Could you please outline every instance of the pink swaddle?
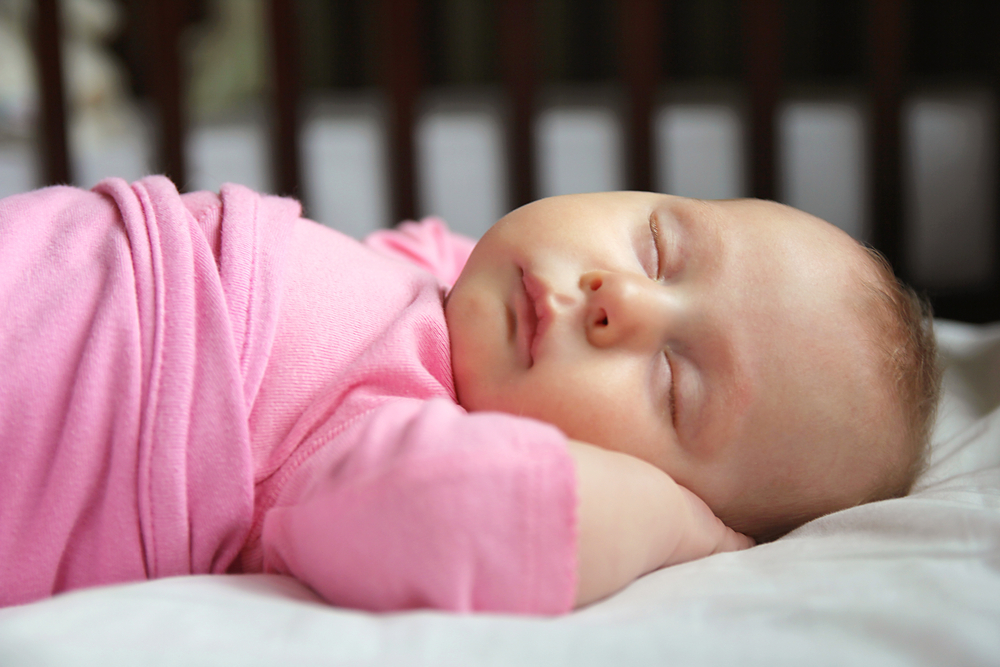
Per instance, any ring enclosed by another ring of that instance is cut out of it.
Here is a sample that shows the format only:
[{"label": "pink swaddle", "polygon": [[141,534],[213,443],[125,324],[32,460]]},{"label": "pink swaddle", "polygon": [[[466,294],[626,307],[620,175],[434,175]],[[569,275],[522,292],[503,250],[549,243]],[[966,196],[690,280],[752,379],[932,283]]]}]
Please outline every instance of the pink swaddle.
[{"label": "pink swaddle", "polygon": [[261,195],[239,186],[225,186],[213,208],[197,197],[186,201],[165,177],[149,177],[130,186],[120,179],[106,180],[89,192],[67,187],[53,187],[0,200],[0,601],[0,605],[18,604],[82,586],[182,574],[225,571],[243,544],[253,513],[253,476],[247,418],[263,374],[274,333],[280,295],[281,263],[289,228],[299,215],[298,203]]}]

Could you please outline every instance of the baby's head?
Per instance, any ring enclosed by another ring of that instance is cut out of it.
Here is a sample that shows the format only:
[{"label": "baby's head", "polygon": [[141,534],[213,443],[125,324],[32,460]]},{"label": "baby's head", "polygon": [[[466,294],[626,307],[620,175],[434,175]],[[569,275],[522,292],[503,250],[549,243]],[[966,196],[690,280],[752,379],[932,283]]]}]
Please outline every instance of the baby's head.
[{"label": "baby's head", "polygon": [[793,208],[760,200],[701,201],[649,193],[625,192],[566,196],[536,201],[505,216],[481,239],[445,303],[459,403],[470,410],[495,410],[534,417],[556,425],[572,438],[632,454],[656,465],[702,498],[731,527],[759,538],[773,537],[822,514],[877,499],[905,495],[923,464],[938,388],[933,337],[921,303],[899,285],[885,263],[834,226]]}]

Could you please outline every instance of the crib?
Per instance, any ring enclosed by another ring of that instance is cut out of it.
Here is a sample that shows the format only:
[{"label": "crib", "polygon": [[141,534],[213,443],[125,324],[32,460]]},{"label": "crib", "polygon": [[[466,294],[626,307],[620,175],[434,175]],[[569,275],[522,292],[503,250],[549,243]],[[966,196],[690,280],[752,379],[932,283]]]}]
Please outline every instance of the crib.
[{"label": "crib", "polygon": [[[934,4],[886,0],[850,4],[864,62],[851,94],[859,99],[863,184],[859,213],[869,221],[863,237],[887,256],[902,277],[929,292],[939,316],[979,323],[1000,318],[1000,300],[995,298],[1000,279],[994,169],[989,157],[980,170],[988,182],[985,206],[990,228],[980,231],[983,268],[975,275],[935,284],[914,267],[913,244],[907,241],[916,216],[906,197],[906,165],[914,161],[904,125],[906,106],[922,83],[914,78],[906,55],[912,51],[915,10],[934,11]],[[616,46],[611,111],[620,128],[623,176],[615,184],[627,189],[662,190],[665,158],[657,145],[656,115],[672,91],[685,85],[671,76],[663,45],[688,29],[681,3],[630,0],[609,5],[603,16]],[[778,0],[748,0],[737,3],[714,3],[734,14],[740,79],[734,83],[743,130],[739,145],[744,195],[788,201],[788,186],[781,188],[780,173],[795,168],[782,144],[780,119],[786,97],[810,83],[789,79],[784,16],[790,9]],[[434,3],[415,0],[380,0],[374,39],[380,56],[378,81],[386,159],[389,222],[433,212],[420,200],[420,167],[416,130],[430,86],[427,25]],[[543,4],[524,0],[508,0],[489,4],[496,31],[496,95],[500,124],[502,176],[506,183],[501,212],[548,193],[539,184],[539,122],[551,84],[542,78],[539,14]],[[144,45],[140,53],[156,118],[153,168],[184,185],[190,173],[190,156],[184,153],[189,126],[185,119],[179,42],[189,2],[129,3],[129,28]],[[269,0],[266,4],[271,83],[266,103],[270,189],[308,199],[319,188],[304,188],[304,99],[295,1]],[[66,128],[66,104],[60,68],[59,21],[57,0],[39,0],[35,39],[41,80],[40,163],[44,183],[72,182]],[[996,89],[996,68],[978,73],[975,89],[991,93]],[[990,115],[978,140],[989,144],[988,154],[996,153],[995,119]],[[966,3],[966,15],[980,15],[987,25],[996,11],[987,3]],[[961,228],[962,219],[939,221],[953,230]],[[838,20],[837,12],[828,8],[824,20]]]},{"label": "crib", "polygon": [[[270,575],[180,578],[83,591],[0,612],[0,664],[246,664],[666,664],[1000,664],[1000,328],[1000,289],[1000,207],[997,202],[1000,144],[994,98],[1000,90],[1000,54],[994,53],[1000,10],[990,2],[940,3],[899,0],[811,3],[834,28],[852,26],[861,60],[848,87],[837,84],[834,104],[823,84],[791,77],[787,28],[796,3],[768,0],[712,2],[730,13],[738,78],[719,90],[687,85],[664,45],[692,30],[690,1],[623,0],[605,4],[598,27],[615,55],[614,76],[583,96],[583,106],[596,104],[617,129],[619,170],[615,186],[639,190],[681,189],[668,142],[691,136],[676,132],[679,108],[704,119],[706,109],[724,112],[715,128],[738,127],[728,163],[740,194],[801,204],[812,181],[795,177],[824,158],[803,162],[788,137],[827,133],[823,118],[844,130],[818,146],[842,147],[844,136],[857,138],[846,163],[860,225],[851,232],[884,253],[902,278],[930,296],[946,368],[945,394],[930,468],[911,497],[851,509],[819,519],[771,544],[652,573],[616,596],[559,620],[493,616],[458,617],[423,611],[378,616],[325,607],[305,586]],[[505,210],[559,190],[546,175],[546,124],[562,100],[579,109],[577,90],[566,91],[544,76],[540,15],[547,3],[529,0],[498,0],[488,4],[495,35],[496,80],[484,96],[499,137],[497,199]],[[416,0],[377,0],[373,37],[379,57],[378,89],[365,94],[384,135],[385,223],[431,214],[420,123],[426,123],[428,100],[442,97],[429,69],[427,28],[439,3]],[[266,106],[268,188],[303,199],[307,212],[321,209],[322,194],[310,177],[309,101],[302,80],[301,1],[265,0],[270,80]],[[166,0],[126,3],[130,30],[141,49],[154,125],[153,168],[183,186],[191,182],[190,120],[186,118],[179,43],[191,4]],[[43,183],[73,182],[58,0],[37,0],[34,41],[40,79],[38,162]],[[974,18],[970,53],[991,55],[968,76],[928,82],[914,74],[914,35],[939,11],[941,30],[949,28],[947,6]],[[926,268],[928,252],[954,241],[952,263],[973,268],[936,276]],[[927,198],[921,178],[930,169],[946,202],[973,202],[949,212]],[[967,157],[948,157],[940,142],[964,136]],[[929,214],[940,225],[922,245],[912,240]],[[913,140],[946,126],[953,132],[916,147]],[[957,107],[965,129],[947,125]],[[965,216],[981,221],[971,233],[963,227]]]}]

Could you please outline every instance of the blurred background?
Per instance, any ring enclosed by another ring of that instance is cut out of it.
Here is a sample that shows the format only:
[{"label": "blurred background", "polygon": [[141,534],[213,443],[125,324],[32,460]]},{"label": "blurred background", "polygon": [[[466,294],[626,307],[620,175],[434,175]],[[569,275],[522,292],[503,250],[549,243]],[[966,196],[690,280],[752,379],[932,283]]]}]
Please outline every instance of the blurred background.
[{"label": "blurred background", "polygon": [[[612,0],[402,0],[175,0],[0,0],[0,196],[61,180],[87,187],[112,174],[133,180],[151,172],[169,173],[184,190],[212,189],[227,181],[302,198],[308,216],[358,237],[406,216],[441,215],[453,228],[476,238],[505,212],[531,198],[565,193],[641,187],[696,197],[767,196],[814,213],[883,248],[907,279],[935,295],[947,315],[979,320],[1000,318],[997,186],[997,86],[1000,69],[1000,3],[982,0],[675,0],[639,3],[648,14],[631,16]],[[51,121],[44,118],[40,43],[58,32],[67,164],[60,176],[51,172]],[[635,53],[653,91],[646,107],[649,172],[637,180],[630,166],[629,114],[637,105],[625,67],[633,38],[652,47]],[[887,56],[876,56],[881,38],[870,27],[881,5],[898,17],[886,39],[900,42]],[[518,107],[510,98],[529,90],[528,148],[514,156]],[[887,179],[900,200],[886,209],[876,199],[881,154],[897,155]],[[529,85],[510,81],[518,50],[530,52]],[[881,148],[879,95],[889,94],[889,147]],[[881,82],[873,56],[895,64],[895,77]],[[171,158],[161,137],[173,122],[179,153]],[[760,91],[772,91],[763,133],[759,129]],[[520,6],[524,21],[510,42],[510,6]],[[291,134],[275,130],[281,112],[293,117]],[[164,53],[176,55],[176,75],[163,69]],[[771,181],[760,182],[760,156],[769,163]],[[164,96],[176,98],[177,118],[164,111]],[[894,223],[899,229],[888,237],[878,230]],[[399,174],[400,153],[412,172]],[[654,16],[655,33],[643,27]]]}]

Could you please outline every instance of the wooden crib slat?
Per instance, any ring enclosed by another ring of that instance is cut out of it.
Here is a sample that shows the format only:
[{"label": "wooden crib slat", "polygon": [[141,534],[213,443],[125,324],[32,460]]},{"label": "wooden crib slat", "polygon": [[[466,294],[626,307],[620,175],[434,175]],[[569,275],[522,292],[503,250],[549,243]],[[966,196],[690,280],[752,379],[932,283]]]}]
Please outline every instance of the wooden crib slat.
[{"label": "wooden crib slat", "polygon": [[390,159],[390,181],[393,200],[392,204],[393,222],[416,218],[418,207],[415,179],[414,131],[415,109],[423,82],[424,64],[422,45],[419,38],[422,25],[421,3],[417,0],[381,0],[381,14],[385,77],[388,99],[388,116]]},{"label": "wooden crib slat", "polygon": [[902,256],[902,210],[901,109],[906,62],[905,53],[906,33],[904,0],[871,0],[868,4],[868,15],[869,91],[872,107],[871,138],[871,176],[872,244],[885,254],[899,276],[905,277],[905,263]]},{"label": "wooden crib slat", "polygon": [[70,183],[71,178],[67,142],[65,97],[63,81],[60,38],[61,34],[59,12],[56,0],[38,0],[35,30],[35,46],[38,65],[41,105],[40,123],[37,132],[41,148],[42,166],[41,178],[45,184]]},{"label": "wooden crib slat", "polygon": [[537,77],[536,63],[538,55],[536,26],[532,0],[504,0],[500,5],[500,39],[503,80],[510,106],[508,145],[508,168],[511,203],[515,208],[535,199],[535,145],[533,131]]},{"label": "wooden crib slat", "polygon": [[272,54],[272,70],[274,78],[273,93],[272,144],[272,172],[273,184],[278,194],[302,197],[300,185],[300,165],[298,109],[300,98],[298,56],[296,45],[297,33],[294,0],[270,0],[269,5]]},{"label": "wooden crib slat", "polygon": [[626,140],[627,187],[634,190],[649,191],[653,189],[652,115],[655,96],[661,73],[659,45],[661,41],[662,18],[666,11],[663,3],[656,0],[625,0],[620,3],[620,33],[622,76],[627,93]]},{"label": "wooden crib slat", "polygon": [[[991,296],[992,309],[988,316],[988,321],[1000,321],[1000,114],[995,109],[993,126],[994,174],[996,186],[993,193],[994,233],[993,241],[994,247],[992,256],[993,260],[993,281],[985,287]],[[1000,40],[995,39],[992,43],[994,50],[992,54],[992,66],[993,92],[995,98],[1000,95]],[[1000,31],[1000,9],[994,8],[992,27],[995,35]]]},{"label": "wooden crib slat", "polygon": [[745,64],[745,72],[750,108],[750,156],[751,192],[752,196],[765,199],[775,199],[777,195],[776,182],[776,109],[782,87],[784,20],[781,0],[741,0],[742,35]]},{"label": "wooden crib slat", "polygon": [[147,81],[158,113],[159,129],[157,140],[156,169],[171,178],[180,190],[185,190],[187,185],[184,151],[184,135],[186,130],[182,105],[183,99],[178,44],[182,18],[183,3],[173,0],[153,0],[146,5],[146,22],[145,29],[147,46],[146,63]]}]

